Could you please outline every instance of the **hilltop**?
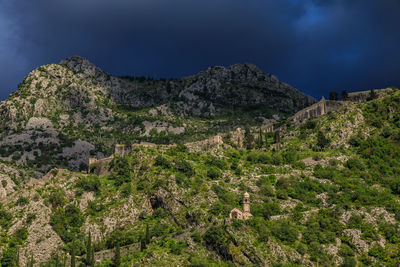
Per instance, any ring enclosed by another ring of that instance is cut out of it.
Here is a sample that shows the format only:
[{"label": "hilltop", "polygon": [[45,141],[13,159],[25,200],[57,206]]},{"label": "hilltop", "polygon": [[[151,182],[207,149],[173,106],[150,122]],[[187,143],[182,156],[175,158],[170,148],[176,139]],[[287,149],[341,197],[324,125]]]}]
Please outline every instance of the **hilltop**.
[{"label": "hilltop", "polygon": [[145,141],[163,144],[201,140],[219,132],[231,130],[239,126],[252,125],[269,122],[273,119],[284,118],[315,102],[313,98],[278,80],[275,76],[264,73],[252,64],[239,64],[228,67],[212,67],[196,75],[179,79],[155,79],[143,77],[115,77],[105,72],[85,59],[75,56],[62,61],[60,64],[46,65],[33,70],[6,101],[0,103],[0,158],[34,169],[37,176],[41,176],[53,167],[61,167],[86,170],[89,156],[103,157],[110,154],[116,143],[125,143]]}]

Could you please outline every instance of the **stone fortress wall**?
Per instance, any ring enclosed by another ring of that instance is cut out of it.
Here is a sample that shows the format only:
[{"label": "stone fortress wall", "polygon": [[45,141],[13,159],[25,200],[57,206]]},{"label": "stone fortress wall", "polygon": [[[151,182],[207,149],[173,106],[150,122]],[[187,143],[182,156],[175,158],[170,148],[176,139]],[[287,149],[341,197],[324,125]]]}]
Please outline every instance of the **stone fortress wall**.
[{"label": "stone fortress wall", "polygon": [[[366,101],[370,94],[371,90],[367,91],[361,91],[348,94],[348,98],[347,101],[325,100],[324,96],[319,102],[297,112],[291,119],[296,123],[302,123],[309,119],[315,118],[340,109],[347,105],[351,102],[357,102]],[[384,89],[377,89],[373,91],[379,96],[386,94],[392,91],[392,88],[388,88]]]},{"label": "stone fortress wall", "polygon": [[118,144],[115,145],[114,155],[124,156],[129,154],[131,151],[140,147],[156,147],[157,145],[153,143],[146,142],[143,142],[139,143],[130,145]]},{"label": "stone fortress wall", "polygon": [[[366,101],[368,98],[370,94],[371,90],[367,90],[369,91],[362,91],[350,93],[348,95],[348,101],[357,102]],[[375,89],[374,92],[379,96],[388,93],[392,91],[392,88],[387,88],[385,89]]]},{"label": "stone fortress wall", "polygon": [[[302,123],[309,119],[318,117],[326,114],[330,112],[336,111],[346,106],[350,102],[357,102],[366,101],[370,94],[371,90],[367,91],[362,91],[350,93],[348,95],[348,99],[345,101],[325,100],[324,96],[320,101],[306,108],[301,110],[294,115],[291,119],[296,123]],[[392,91],[392,88],[388,88],[384,89],[377,89],[373,91],[379,96],[383,95]]]},{"label": "stone fortress wall", "polygon": [[340,109],[348,104],[348,102],[346,101],[340,101],[326,100],[323,96],[322,99],[318,102],[296,113],[292,118],[292,120],[296,123],[302,123],[309,119],[316,118],[323,115],[327,114],[328,112],[332,112]]},{"label": "stone fortress wall", "polygon": [[108,173],[108,164],[113,160],[114,156],[114,155],[123,156],[128,155],[130,151],[140,147],[154,147],[157,145],[156,144],[145,142],[141,142],[141,143],[129,145],[120,144],[116,144],[115,146],[114,153],[109,157],[100,159],[94,158],[89,158],[88,165],[88,171],[89,173],[93,173],[97,175],[104,175]]}]

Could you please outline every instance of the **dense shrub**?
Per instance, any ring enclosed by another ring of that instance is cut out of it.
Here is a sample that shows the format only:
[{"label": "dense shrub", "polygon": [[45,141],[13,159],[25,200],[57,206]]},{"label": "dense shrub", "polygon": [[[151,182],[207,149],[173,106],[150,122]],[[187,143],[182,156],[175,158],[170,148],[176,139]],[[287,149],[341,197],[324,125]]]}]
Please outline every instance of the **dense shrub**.
[{"label": "dense shrub", "polygon": [[270,155],[268,153],[262,152],[260,154],[259,152],[257,159],[258,163],[266,164],[271,163],[272,160]]},{"label": "dense shrub", "polygon": [[187,188],[190,184],[190,179],[183,173],[180,172],[175,175],[175,180],[178,185],[182,187]]},{"label": "dense shrub", "polygon": [[267,184],[264,184],[260,186],[259,191],[262,196],[270,197],[274,197],[275,196],[275,192],[272,186]]},{"label": "dense shrub", "polygon": [[169,248],[170,252],[173,254],[177,255],[181,255],[183,249],[187,247],[186,243],[182,241],[178,241],[171,239],[165,239],[161,245],[161,247],[165,247]]},{"label": "dense shrub", "polygon": [[121,188],[121,196],[125,198],[129,197],[132,194],[133,190],[132,185],[129,183],[124,184]]},{"label": "dense shrub", "polygon": [[276,221],[272,221],[271,224],[271,231],[273,235],[280,239],[280,240],[289,244],[291,244],[297,240],[298,232],[298,230],[292,225],[291,225],[289,221],[283,220],[280,220]]},{"label": "dense shrub", "polygon": [[304,126],[304,128],[312,130],[316,128],[317,124],[318,123],[314,120],[307,120],[307,121]]},{"label": "dense shrub", "polygon": [[288,151],[286,151],[282,152],[282,158],[284,163],[286,164],[290,164],[294,163],[297,159],[297,155],[296,151],[290,150]]},{"label": "dense shrub", "polygon": [[219,254],[224,260],[232,260],[232,255],[231,255],[229,250],[229,246],[231,242],[231,238],[223,228],[219,226],[213,226],[208,229],[207,230],[203,236],[203,240],[208,249],[213,250]]},{"label": "dense shrub", "polygon": [[217,168],[216,167],[212,167],[207,170],[207,175],[210,179],[214,179],[213,180],[221,177],[222,175],[221,171]]},{"label": "dense shrub", "polygon": [[15,247],[8,247],[4,250],[3,251],[2,256],[0,262],[1,266],[16,266],[17,262],[17,248]]},{"label": "dense shrub", "polygon": [[188,151],[188,147],[187,149],[186,145],[182,144],[178,144],[175,148],[177,152],[183,152],[183,153]]},{"label": "dense shrub", "polygon": [[345,163],[345,167],[346,167],[350,169],[360,170],[364,170],[364,165],[359,159],[355,158],[351,158]]},{"label": "dense shrub", "polygon": [[257,186],[260,187],[263,185],[275,185],[277,180],[277,177],[274,175],[271,175],[267,176],[261,176],[256,183]]},{"label": "dense shrub", "polygon": [[26,224],[29,225],[36,219],[36,214],[34,213],[29,213],[26,218]]},{"label": "dense shrub", "polygon": [[231,192],[225,189],[220,186],[214,184],[213,186],[212,184],[212,190],[215,192],[219,199],[225,203],[228,203],[233,206],[238,205],[241,200],[241,196],[237,194]]},{"label": "dense shrub", "polygon": [[13,217],[11,213],[7,212],[4,208],[4,207],[0,202],[0,226],[5,229],[8,229],[11,225]]},{"label": "dense shrub", "polygon": [[49,196],[49,201],[53,208],[60,207],[61,207],[65,204],[66,200],[66,193],[60,188],[53,188]]},{"label": "dense shrub", "polygon": [[130,182],[131,180],[131,172],[130,170],[131,166],[129,161],[127,157],[122,157],[116,156],[112,161],[110,164],[111,173],[109,177],[110,179],[114,180],[116,185],[119,186],[123,184],[123,183]]},{"label": "dense shrub", "polygon": [[362,141],[362,139],[358,136],[353,136],[348,140],[350,141],[348,141],[351,146],[355,147],[359,147]]},{"label": "dense shrub", "polygon": [[161,166],[162,168],[169,169],[173,166],[172,165],[171,161],[170,161],[164,157],[160,155],[156,157],[155,161],[155,165],[157,166]]},{"label": "dense shrub", "polygon": [[101,185],[99,177],[95,175],[88,175],[90,176],[82,177],[77,181],[77,186],[85,191],[99,192]]},{"label": "dense shrub", "polygon": [[218,168],[222,170],[227,168],[227,163],[222,159],[218,157],[213,156],[209,156],[206,161],[206,164],[217,167]]},{"label": "dense shrub", "polygon": [[252,152],[248,153],[248,154],[246,158],[247,161],[252,162],[256,162],[257,158],[257,153],[255,152]]},{"label": "dense shrub", "polygon": [[79,208],[71,204],[64,208],[58,207],[54,210],[50,217],[50,224],[55,232],[57,233],[64,242],[70,242],[75,239],[80,232],[80,228],[83,224],[85,219],[82,213]]},{"label": "dense shrub", "polygon": [[322,131],[319,131],[317,135],[317,146],[321,147],[319,148],[324,148],[328,146],[330,144],[330,140],[327,138],[326,137]]},{"label": "dense shrub", "polygon": [[106,248],[110,249],[114,248],[117,244],[118,243],[122,246],[130,245],[139,241],[141,233],[137,231],[130,229],[117,229],[112,232],[110,236],[106,238]]},{"label": "dense shrub", "polygon": [[189,177],[192,177],[195,173],[193,168],[190,163],[185,160],[178,160],[177,162],[176,160],[175,166],[176,170],[185,174]]},{"label": "dense shrub", "polygon": [[279,215],[281,211],[280,208],[279,204],[276,204],[278,203],[268,201],[268,202],[260,204],[255,204],[257,203],[252,204],[252,212],[253,216],[264,217],[265,219],[269,219],[270,217],[275,215]]},{"label": "dense shrub", "polygon": [[29,199],[27,197],[21,196],[17,199],[16,204],[17,205],[22,206],[26,206],[25,205],[29,204]]}]

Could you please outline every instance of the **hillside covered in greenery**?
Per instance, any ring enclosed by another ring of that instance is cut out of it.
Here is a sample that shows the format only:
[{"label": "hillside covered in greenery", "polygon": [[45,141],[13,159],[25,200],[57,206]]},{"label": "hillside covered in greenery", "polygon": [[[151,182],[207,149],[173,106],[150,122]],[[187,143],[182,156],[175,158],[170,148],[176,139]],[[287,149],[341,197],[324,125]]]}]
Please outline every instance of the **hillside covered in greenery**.
[{"label": "hillside covered in greenery", "polygon": [[[349,103],[342,109],[298,125],[287,119],[277,122],[278,132],[260,133],[260,123],[243,131],[221,132],[223,144],[216,146],[204,142],[138,147],[125,156],[115,155],[102,176],[58,168],[52,170],[41,179],[32,179],[24,173],[20,173],[6,163],[2,165],[3,172],[27,182],[18,184],[7,178],[1,181],[7,193],[0,206],[1,246],[0,266],[12,266],[17,263],[59,267],[63,262],[86,266],[334,266],[398,266],[400,262],[400,91],[393,89],[378,98],[358,103]],[[232,208],[242,208],[244,192],[250,193],[252,219],[246,220],[228,219]],[[13,182],[13,190],[8,189]]]}]

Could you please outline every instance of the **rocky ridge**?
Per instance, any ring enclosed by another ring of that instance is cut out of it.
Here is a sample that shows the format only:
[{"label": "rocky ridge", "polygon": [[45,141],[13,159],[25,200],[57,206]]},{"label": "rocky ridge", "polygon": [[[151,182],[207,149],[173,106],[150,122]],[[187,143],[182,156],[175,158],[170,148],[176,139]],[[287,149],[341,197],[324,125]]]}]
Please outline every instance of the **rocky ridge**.
[{"label": "rocky ridge", "polygon": [[90,155],[98,157],[111,152],[115,143],[142,141],[151,141],[157,143],[173,143],[179,140],[193,141],[208,137],[222,130],[229,130],[241,125],[287,116],[315,102],[313,98],[305,95],[294,88],[278,80],[275,76],[264,73],[252,64],[239,64],[228,67],[212,67],[198,74],[181,79],[159,80],[142,77],[116,77],[104,72],[87,60],[77,56],[73,56],[56,64],[46,65],[32,71],[7,100],[0,103],[0,159],[8,161],[16,161],[43,173],[52,167],[67,166],[75,169],[84,168]]}]

